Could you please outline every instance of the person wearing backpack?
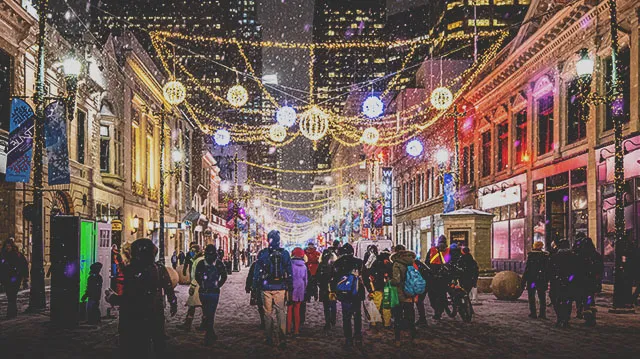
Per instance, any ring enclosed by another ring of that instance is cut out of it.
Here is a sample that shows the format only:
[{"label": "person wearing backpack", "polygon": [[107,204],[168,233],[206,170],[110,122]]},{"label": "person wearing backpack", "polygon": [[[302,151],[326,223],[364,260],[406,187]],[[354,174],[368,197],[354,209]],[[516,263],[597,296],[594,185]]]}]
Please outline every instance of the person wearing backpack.
[{"label": "person wearing backpack", "polygon": [[336,294],[338,299],[341,303],[343,324],[343,330],[345,337],[345,347],[348,348],[355,344],[357,348],[362,348],[362,305],[365,295],[361,277],[361,273],[363,268],[363,261],[355,257],[353,247],[348,243],[339,249],[339,257],[334,266],[334,273],[332,281],[332,289]]},{"label": "person wearing backpack", "polygon": [[391,285],[396,286],[398,293],[399,305],[394,308],[394,316],[395,346],[400,347],[401,330],[403,326],[407,326],[413,341],[416,335],[414,304],[417,300],[417,296],[426,290],[426,284],[419,271],[414,265],[416,257],[415,253],[407,250],[401,245],[397,245],[394,254],[390,257],[393,264],[392,276],[390,281]]},{"label": "person wearing backpack", "polygon": [[[550,258],[548,252],[542,250],[544,243],[541,241],[535,241],[533,245],[532,251],[528,253],[524,272],[522,282],[527,291],[530,311],[529,317],[533,319],[539,318],[546,319],[546,293],[549,283],[549,262]],[[540,310],[538,315],[536,311],[536,293],[539,301]]]},{"label": "person wearing backpack", "polygon": [[325,324],[324,331],[327,332],[336,326],[336,320],[337,306],[335,292],[332,292],[330,287],[333,274],[334,263],[338,258],[334,251],[326,248],[322,253],[317,273],[317,278],[319,293],[319,299],[323,304]]},{"label": "person wearing backpack", "polygon": [[391,328],[391,309],[387,308],[383,305],[383,299],[385,286],[392,274],[392,264],[390,260],[390,253],[388,249],[386,249],[379,253],[371,266],[367,271],[367,275],[362,277],[365,285],[370,292],[369,295],[371,297],[382,316],[382,323],[385,328]]},{"label": "person wearing backpack", "polygon": [[275,311],[276,318],[277,334],[279,338],[279,345],[281,349],[286,348],[286,340],[285,336],[286,324],[286,292],[292,290],[292,265],[290,256],[288,252],[280,247],[280,232],[276,230],[272,230],[268,235],[269,246],[259,252],[255,269],[254,274],[252,290],[258,290],[262,291],[262,300],[265,316],[266,343],[273,346],[273,331],[274,323],[271,312]]},{"label": "person wearing backpack", "polygon": [[194,261],[195,269],[195,279],[198,284],[199,297],[205,318],[204,327],[206,332],[204,344],[208,346],[214,343],[217,339],[214,329],[214,323],[216,310],[219,302],[220,293],[220,289],[227,280],[227,272],[222,262],[218,260],[217,248],[213,244],[209,244],[205,247],[204,260]]}]

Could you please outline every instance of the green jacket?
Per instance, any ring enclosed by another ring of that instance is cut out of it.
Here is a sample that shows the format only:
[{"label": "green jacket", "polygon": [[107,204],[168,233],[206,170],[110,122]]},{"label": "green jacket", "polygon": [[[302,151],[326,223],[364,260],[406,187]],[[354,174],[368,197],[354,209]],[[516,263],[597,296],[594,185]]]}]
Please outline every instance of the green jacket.
[{"label": "green jacket", "polygon": [[398,298],[400,302],[413,302],[414,297],[406,295],[404,291],[404,287],[407,268],[409,265],[413,265],[416,257],[416,254],[410,251],[405,250],[394,253],[391,257],[393,264],[392,277],[390,282],[393,286],[397,287],[398,294]]}]

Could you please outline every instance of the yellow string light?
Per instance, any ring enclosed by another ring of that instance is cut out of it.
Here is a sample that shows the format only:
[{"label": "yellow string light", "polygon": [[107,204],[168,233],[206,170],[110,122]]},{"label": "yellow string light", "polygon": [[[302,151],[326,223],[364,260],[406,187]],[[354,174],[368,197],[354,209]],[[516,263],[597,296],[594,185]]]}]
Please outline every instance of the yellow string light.
[{"label": "yellow string light", "polygon": [[258,198],[281,203],[290,204],[314,204],[326,202],[333,200],[336,196],[333,196],[316,200],[302,201],[289,201],[280,199],[276,199],[271,197],[265,196],[258,196]]},{"label": "yellow string light", "polygon": [[320,174],[340,171],[364,165],[367,161],[362,161],[355,163],[343,166],[330,168],[331,169],[309,170],[295,170],[276,168],[263,165],[239,159],[238,162],[253,167],[271,171],[283,173],[306,174]]},{"label": "yellow string light", "polygon": [[252,182],[249,184],[262,188],[274,191],[292,193],[316,193],[333,190],[345,187],[354,184],[350,182],[346,182],[342,184],[307,190],[301,190],[287,189],[270,186],[262,184],[256,182]]}]

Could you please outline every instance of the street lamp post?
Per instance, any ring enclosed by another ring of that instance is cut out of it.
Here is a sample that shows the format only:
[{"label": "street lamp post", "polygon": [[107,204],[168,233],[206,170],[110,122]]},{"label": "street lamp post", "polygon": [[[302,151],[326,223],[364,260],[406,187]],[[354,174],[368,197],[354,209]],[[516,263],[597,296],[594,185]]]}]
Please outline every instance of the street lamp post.
[{"label": "street lamp post", "polygon": [[[628,266],[627,259],[629,244],[625,234],[624,201],[625,191],[623,133],[623,109],[618,77],[617,59],[619,51],[617,14],[616,0],[608,0],[610,19],[611,45],[611,93],[602,95],[594,94],[588,94],[586,101],[594,105],[607,104],[611,109],[614,125],[614,177],[615,199],[615,254],[614,277],[613,306],[611,311],[620,313],[633,312],[632,299],[632,286],[627,274]],[[581,49],[580,58],[575,67],[579,76],[590,76],[593,72],[593,61],[589,58],[587,49]]]},{"label": "street lamp post", "polygon": [[45,108],[47,99],[63,100],[65,104],[67,121],[72,121],[75,114],[75,106],[78,78],[82,69],[82,65],[76,58],[69,58],[63,61],[63,70],[65,78],[66,95],[62,97],[47,97],[45,86],[45,56],[46,22],[48,10],[48,0],[42,0],[38,7],[38,20],[39,28],[37,44],[38,48],[35,93],[33,99],[36,106],[34,126],[33,173],[33,204],[35,212],[32,223],[31,274],[31,282],[28,311],[40,311],[46,307],[46,302],[44,274],[44,219],[43,194],[44,160],[43,156],[45,141],[44,129],[45,121]]}]

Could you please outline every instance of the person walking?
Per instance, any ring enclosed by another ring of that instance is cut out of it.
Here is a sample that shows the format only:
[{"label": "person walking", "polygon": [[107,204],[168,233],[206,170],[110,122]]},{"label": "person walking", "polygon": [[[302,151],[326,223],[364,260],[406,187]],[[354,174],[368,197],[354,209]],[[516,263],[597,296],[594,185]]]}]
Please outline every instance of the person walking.
[{"label": "person walking", "polygon": [[178,259],[177,252],[178,251],[174,250],[172,255],[171,258],[171,263],[172,267],[174,270],[176,269],[178,264]]},{"label": "person walking", "polygon": [[377,255],[375,261],[371,264],[371,268],[367,269],[367,275],[363,275],[363,280],[366,287],[369,292],[370,297],[381,314],[382,318],[382,323],[374,323],[375,326],[381,324],[386,328],[391,328],[391,309],[383,307],[384,288],[387,282],[390,278],[392,274],[392,264],[390,260],[390,252],[386,249]]},{"label": "person walking", "polygon": [[457,262],[457,266],[461,269],[462,273],[460,280],[460,284],[463,289],[468,293],[471,301],[476,300],[477,284],[479,276],[479,267],[476,261],[470,251],[469,247],[461,247],[461,254]]},{"label": "person walking", "polygon": [[[426,318],[426,311],[424,302],[426,298],[428,289],[425,286],[425,291],[419,294],[415,302],[419,317],[415,324],[416,327],[423,328],[429,325]],[[426,283],[429,277],[429,268],[420,259],[416,254],[416,258],[414,262],[414,266],[418,271]]]},{"label": "person walking", "polygon": [[297,247],[292,250],[292,270],[293,288],[289,295],[289,300],[287,322],[287,333],[291,334],[295,337],[300,334],[300,328],[301,316],[300,311],[301,305],[305,300],[305,293],[308,282],[308,270],[305,264],[304,259],[305,254],[303,248]]},{"label": "person walking", "polygon": [[[196,252],[192,260],[190,275],[190,281],[189,296],[185,304],[188,308],[185,318],[185,322],[178,327],[188,332],[191,330],[192,324],[195,316],[196,308],[202,307],[199,294],[199,285],[195,277],[195,269],[198,263],[204,259],[204,253],[200,251],[200,247],[196,245],[193,248]],[[201,330],[205,328],[205,315],[203,310],[201,323],[198,329]]]},{"label": "person walking", "polygon": [[265,318],[264,309],[262,301],[262,294],[258,288],[252,288],[253,279],[255,271],[256,266],[256,262],[252,262],[249,271],[248,275],[245,282],[245,290],[247,294],[250,294],[250,306],[256,306],[260,317],[260,324],[259,329],[264,330],[265,328]]},{"label": "person walking", "polygon": [[[415,318],[414,303],[417,302],[417,295],[424,291],[425,287],[425,282],[421,275],[414,266],[416,256],[414,252],[406,250],[403,245],[397,245],[394,254],[390,257],[393,264],[392,275],[390,283],[397,288],[399,303],[394,309],[394,329],[395,339],[394,343],[397,347],[401,346],[401,331],[403,327],[407,327],[410,333],[411,341],[416,338]],[[417,279],[417,275],[422,281],[422,290],[414,292],[407,292],[408,288],[414,290],[411,286],[413,280]]]},{"label": "person walking", "polygon": [[129,358],[149,358],[148,347],[149,342],[153,343],[153,357],[164,357],[166,350],[165,320],[163,294],[165,295],[170,306],[170,314],[173,318],[177,312],[177,299],[174,292],[170,277],[165,267],[154,262],[157,254],[157,248],[149,238],[136,239],[131,246],[131,263],[124,268],[123,294],[119,295],[112,291],[106,291],[106,301],[111,304],[120,306],[119,329],[120,357]]},{"label": "person walking", "polygon": [[450,249],[447,245],[447,238],[442,234],[438,239],[438,245],[430,249],[427,255],[430,270],[427,282],[427,288],[429,289],[427,292],[431,306],[434,311],[433,319],[440,320],[447,300],[446,295],[447,292],[448,278],[443,267],[445,264],[449,263],[451,258]]},{"label": "person walking", "polygon": [[332,288],[341,304],[343,324],[343,330],[345,338],[345,347],[348,348],[354,345],[359,348],[362,348],[362,303],[364,300],[365,292],[363,287],[361,275],[363,266],[363,261],[355,257],[353,247],[347,243],[339,249],[339,256],[334,265],[334,273],[332,281]]},{"label": "person walking", "polygon": [[581,272],[579,277],[580,281],[580,291],[576,301],[577,318],[585,318],[585,324],[593,327],[596,323],[596,315],[595,302],[596,294],[602,291],[602,276],[604,269],[603,257],[596,249],[591,238],[585,237],[576,240],[576,246],[575,251],[580,263]]},{"label": "person walking", "polygon": [[280,247],[280,231],[273,230],[268,233],[269,247],[262,250],[258,255],[256,267],[254,271],[253,290],[261,290],[265,315],[266,337],[267,344],[273,345],[274,341],[273,339],[274,322],[271,314],[275,311],[276,319],[276,332],[279,338],[279,347],[282,349],[286,348],[286,340],[285,336],[286,324],[285,299],[287,290],[292,290],[292,265],[289,253]]},{"label": "person walking", "polygon": [[17,317],[17,295],[21,285],[26,289],[28,286],[29,273],[27,260],[20,251],[13,238],[11,237],[4,242],[0,254],[0,283],[5,289],[7,297],[7,309],[6,318],[11,319]]},{"label": "person walking", "polygon": [[183,264],[184,266],[185,259],[185,255],[183,251],[181,249],[178,255],[178,264],[182,266]]},{"label": "person walking", "polygon": [[564,239],[557,242],[557,252],[550,257],[550,274],[551,286],[553,293],[553,304],[557,317],[556,327],[567,328],[569,325],[569,321],[572,310],[572,303],[578,295],[579,291],[579,283],[580,260],[570,248],[570,244],[568,240]]},{"label": "person walking", "polygon": [[99,261],[90,265],[90,272],[87,281],[87,287],[81,299],[82,303],[87,300],[86,308],[87,316],[87,324],[95,324],[99,323],[101,318],[100,307],[100,303],[102,292],[103,277],[99,274],[103,266]]},{"label": "person walking", "polygon": [[124,270],[125,264],[117,244],[113,244],[111,251],[111,271],[110,276],[111,280],[110,284],[110,288],[114,290],[116,294],[122,295],[123,290],[124,274]]},{"label": "person walking", "polygon": [[[533,242],[532,251],[527,254],[527,260],[522,280],[523,284],[527,291],[530,311],[529,317],[533,319],[539,318],[546,319],[546,293],[549,282],[549,253],[542,250],[544,245],[542,241]],[[536,296],[537,294],[540,308],[539,315],[536,311]]]},{"label": "person walking", "polygon": [[214,330],[215,314],[219,302],[220,290],[227,279],[227,272],[222,262],[218,260],[218,255],[216,247],[212,244],[208,244],[205,248],[204,254],[204,258],[196,261],[195,264],[194,276],[198,284],[199,299],[202,305],[205,320],[204,324],[205,334],[204,344],[207,346],[211,345],[217,340],[217,336]]},{"label": "person walking", "polygon": [[332,280],[335,261],[338,259],[337,255],[333,250],[325,249],[322,253],[317,273],[317,277],[319,293],[319,301],[323,302],[324,318],[325,322],[324,331],[328,332],[336,326],[337,308],[336,296],[331,287],[331,280]]},{"label": "person walking", "polygon": [[305,296],[305,300],[301,305],[301,325],[304,325],[306,317],[306,309],[307,303],[311,302],[311,297],[318,301],[318,285],[317,276],[321,253],[316,250],[315,244],[311,241],[308,241],[307,247],[304,251],[305,261],[308,271],[308,282]]},{"label": "person walking", "polygon": [[190,249],[185,258],[185,261],[183,267],[183,276],[187,276],[188,272],[190,275],[195,256],[201,251],[200,247],[197,243],[193,242],[192,242],[190,246]]}]

